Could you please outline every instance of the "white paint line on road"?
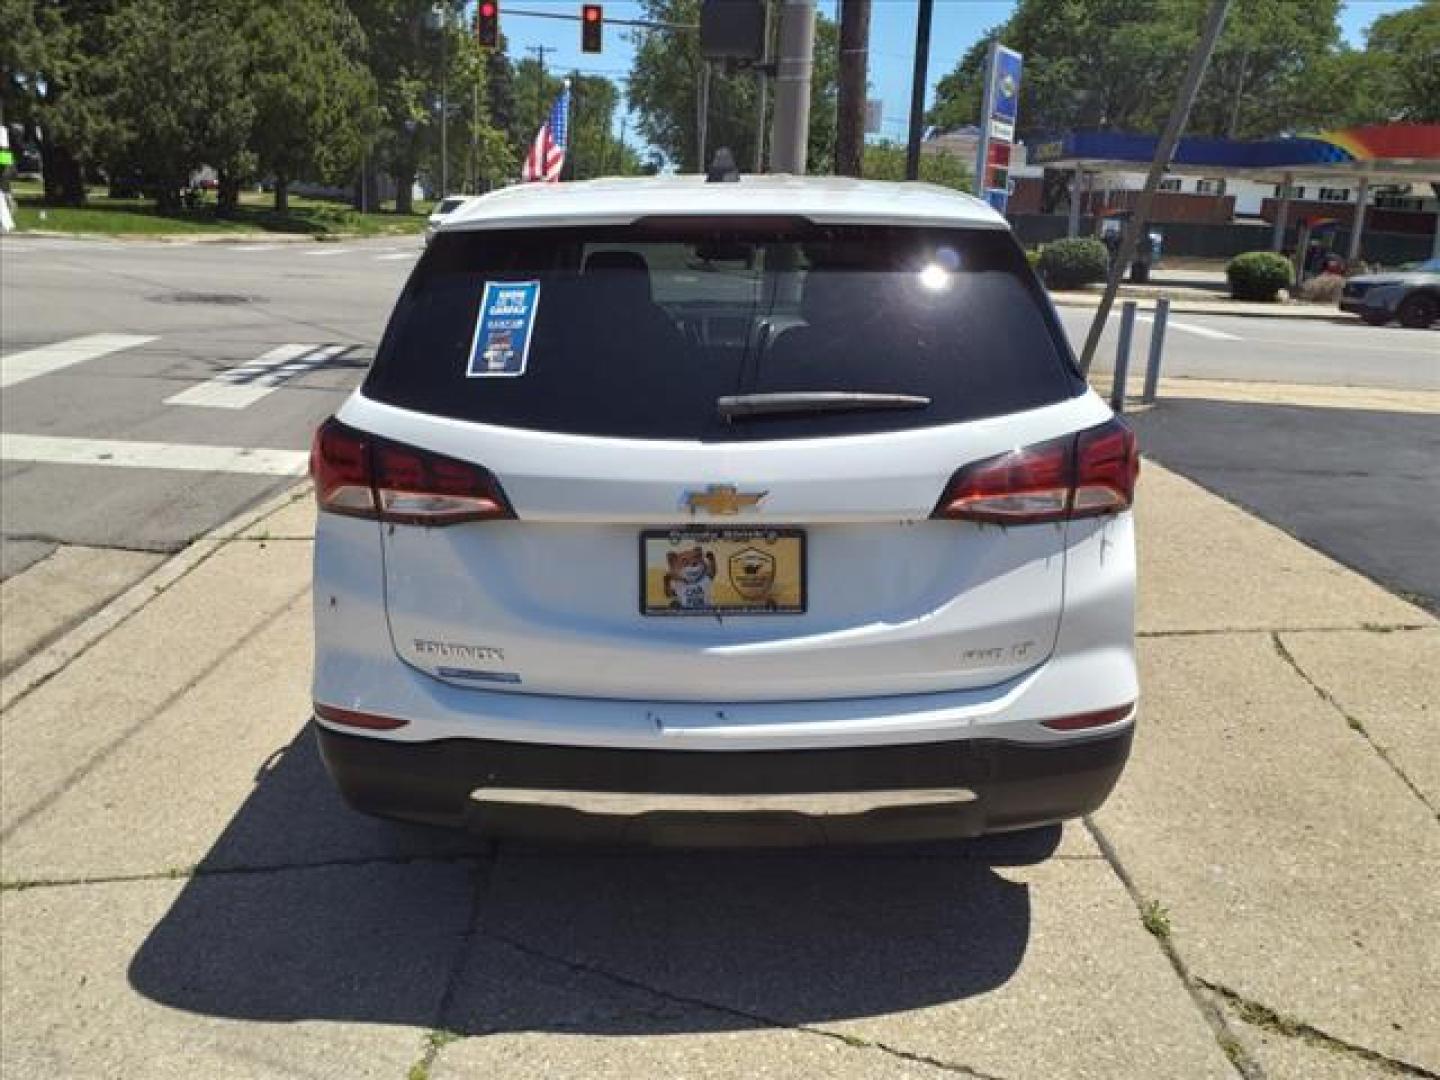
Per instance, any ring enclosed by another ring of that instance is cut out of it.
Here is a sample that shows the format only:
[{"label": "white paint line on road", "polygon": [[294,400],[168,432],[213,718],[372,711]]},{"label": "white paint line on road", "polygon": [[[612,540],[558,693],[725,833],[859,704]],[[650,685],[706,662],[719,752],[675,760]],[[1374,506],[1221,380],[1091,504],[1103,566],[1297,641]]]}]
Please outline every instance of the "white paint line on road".
[{"label": "white paint line on road", "polygon": [[[1173,319],[1168,319],[1167,324],[1168,328],[1177,330],[1216,340],[1226,340],[1235,341],[1244,340],[1240,336],[1202,326]],[[1136,315],[1137,322],[1153,323],[1153,316],[1141,314]]]},{"label": "white paint line on road", "polygon": [[408,259],[414,259],[418,257],[419,252],[403,252],[405,253],[384,254],[375,256],[377,261],[384,261]]},{"label": "white paint line on road", "polygon": [[0,357],[0,389],[8,388],[23,382],[118,351],[142,345],[155,340],[154,336],[103,333],[74,338]]},{"label": "white paint line on road", "polygon": [[253,244],[249,245],[242,245],[234,247],[230,250],[237,252],[249,253],[266,252],[276,250],[282,246],[278,244]]},{"label": "white paint line on road", "polygon": [[310,257],[323,257],[336,256],[353,252],[355,249],[343,248],[330,248],[332,249],[309,251],[301,253]]},{"label": "white paint line on road", "polygon": [[164,400],[165,404],[232,409],[244,408],[263,398],[287,380],[320,367],[347,350],[345,345],[283,344],[255,359],[225,371],[213,379],[180,392]]},{"label": "white paint line on road", "polygon": [[272,476],[302,476],[306,469],[308,455],[304,452],[270,449],[10,434],[0,434],[0,461],[231,473]]}]

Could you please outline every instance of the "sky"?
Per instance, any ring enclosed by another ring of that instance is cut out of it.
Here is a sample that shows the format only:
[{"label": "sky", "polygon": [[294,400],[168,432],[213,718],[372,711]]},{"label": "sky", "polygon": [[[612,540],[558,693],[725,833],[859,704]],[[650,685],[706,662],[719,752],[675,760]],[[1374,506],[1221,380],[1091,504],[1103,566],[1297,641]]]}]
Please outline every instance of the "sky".
[{"label": "sky", "polygon": [[[579,14],[580,0],[500,0],[502,33],[507,37],[512,60],[535,55],[527,49],[544,46],[546,65],[557,72],[578,69],[584,73],[603,74],[624,85],[634,51],[631,29],[606,25],[602,54],[585,54],[580,51],[580,23],[523,16],[524,11]],[[917,0],[873,0],[869,66],[870,97],[883,101],[882,135],[903,142],[907,129],[913,62]],[[934,85],[954,68],[967,49],[991,27],[1006,21],[1017,0],[935,0],[928,71],[927,107],[933,100]],[[1420,0],[1346,0],[1340,20],[1343,37],[1350,45],[1363,46],[1365,29],[1379,16],[1414,6]],[[644,15],[638,0],[605,0],[605,19],[638,19]],[[817,0],[819,11],[837,20],[839,0]]]}]

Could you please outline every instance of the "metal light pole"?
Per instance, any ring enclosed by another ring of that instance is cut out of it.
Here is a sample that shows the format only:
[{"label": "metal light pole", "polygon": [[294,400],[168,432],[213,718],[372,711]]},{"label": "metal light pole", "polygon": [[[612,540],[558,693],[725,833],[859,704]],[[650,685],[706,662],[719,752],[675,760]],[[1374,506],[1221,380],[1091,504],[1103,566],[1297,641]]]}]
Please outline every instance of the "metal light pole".
[{"label": "metal light pole", "polygon": [[916,35],[911,107],[910,111],[905,174],[907,180],[917,180],[919,176],[920,152],[928,66],[928,58],[933,10],[933,0],[919,0]]},{"label": "metal light pole", "polygon": [[777,66],[771,164],[773,172],[803,175],[806,171],[815,24],[815,0],[783,0],[781,12],[779,54]]}]

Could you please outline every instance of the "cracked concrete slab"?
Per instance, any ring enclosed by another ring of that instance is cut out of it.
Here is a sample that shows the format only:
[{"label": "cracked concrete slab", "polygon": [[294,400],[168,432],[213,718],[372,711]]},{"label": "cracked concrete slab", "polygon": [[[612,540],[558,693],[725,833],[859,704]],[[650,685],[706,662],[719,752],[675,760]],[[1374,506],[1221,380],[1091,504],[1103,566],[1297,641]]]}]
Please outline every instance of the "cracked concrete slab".
[{"label": "cracked concrete slab", "polygon": [[[125,738],[204,674],[225,664],[241,641],[265,633],[280,613],[308,592],[309,561],[275,547],[231,543],[72,662],[62,672],[5,710],[0,722],[0,818],[4,832],[58,794],[111,745]],[[299,655],[290,659],[291,678],[303,678],[304,660]]]},{"label": "cracked concrete slab", "polygon": [[[879,1047],[851,1044],[826,1035],[764,1025],[672,998],[535,955],[480,935],[475,941],[464,981],[460,985],[452,1018],[470,1025],[470,1035],[440,1049],[430,1073],[434,1080],[458,1080],[463,1077],[500,1076],[513,1080],[573,1077],[588,1080],[630,1080],[635,1077],[775,1078],[826,1077],[885,1080],[954,1078],[956,1072],[893,1054]],[[608,1035],[611,1030],[627,1032],[623,1038]]]},{"label": "cracked concrete slab", "polygon": [[963,845],[940,845],[904,858],[818,852],[757,855],[640,855],[602,858],[499,855],[450,1024],[460,1032],[558,1031],[613,1036],[646,1036],[657,1021],[623,1012],[588,1015],[561,995],[528,1001],[505,997],[504,963],[489,971],[498,941],[559,969],[605,974],[687,1007],[708,1006],[704,1028],[809,1027],[920,1058],[1001,1076],[1231,1076],[1231,1069],[1200,1010],[1140,921],[1123,887],[1102,859],[1048,859],[1043,848],[972,852]]},{"label": "cracked concrete slab", "polygon": [[1139,568],[1138,628],[1143,634],[1265,628],[1344,627],[1433,623],[1430,615],[1186,479],[1148,460],[1143,465],[1136,506]]},{"label": "cracked concrete slab", "polygon": [[114,1077],[301,1078],[308,1080],[403,1077],[439,1013],[440,1001],[472,907],[473,879],[469,868],[434,863],[325,869],[6,891],[0,899],[5,927],[24,926],[24,934],[8,933],[0,964],[0,1073],[8,1077],[110,1078]]},{"label": "cracked concrete slab", "polygon": [[1377,1062],[1345,1048],[1323,1043],[1299,1033],[1285,1033],[1265,1024],[1248,1022],[1241,1010],[1218,994],[1202,989],[1202,994],[1227,1016],[1233,1033],[1250,1058],[1262,1069],[1265,1080],[1393,1080],[1406,1074],[1382,1062]]},{"label": "cracked concrete slab", "polygon": [[44,644],[136,582],[164,559],[161,555],[147,552],[68,546],[57,548],[48,556],[0,583],[0,675],[9,671]]},{"label": "cracked concrete slab", "polygon": [[[289,603],[263,633],[235,647],[227,663],[215,669],[111,751],[7,839],[2,858],[4,881],[65,880],[151,874],[201,865],[210,870],[475,851],[479,842],[463,834],[381,821],[347,809],[326,776],[306,725],[310,708],[308,686],[292,659],[310,654],[309,601],[303,597]],[[286,673],[270,679],[256,679],[256,672]]]},{"label": "cracked concrete slab", "polygon": [[1304,674],[1364,728],[1366,734],[1435,807],[1440,809],[1440,625],[1423,630],[1388,633],[1284,633],[1281,640]]},{"label": "cracked concrete slab", "polygon": [[1440,923],[1440,833],[1432,816],[1361,737],[1279,656],[1268,633],[1143,640],[1140,651],[1145,700],[1132,760],[1111,801],[1095,816],[1142,895],[1169,908],[1175,946],[1195,974],[1343,1040],[1431,1070],[1440,1069],[1440,1016],[1432,1007],[1440,992],[1440,950],[1432,929]]}]

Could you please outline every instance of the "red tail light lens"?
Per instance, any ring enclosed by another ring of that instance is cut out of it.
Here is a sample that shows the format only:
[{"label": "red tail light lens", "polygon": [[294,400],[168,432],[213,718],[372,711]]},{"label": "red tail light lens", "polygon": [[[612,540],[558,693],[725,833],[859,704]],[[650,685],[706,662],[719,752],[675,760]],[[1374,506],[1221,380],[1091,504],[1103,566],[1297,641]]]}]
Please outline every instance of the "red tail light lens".
[{"label": "red tail light lens", "polygon": [[1137,441],[1130,428],[1117,418],[1083,432],[1022,448],[965,466],[953,475],[932,516],[938,518],[1005,524],[1035,524],[1117,512],[1131,506],[1139,465]]},{"label": "red tail light lens", "polygon": [[1076,437],[1076,482],[1071,513],[1072,518],[1102,515],[1125,509],[1132,504],[1139,471],[1138,442],[1132,429],[1118,418],[1082,432]]},{"label": "red tail light lens", "polygon": [[1113,708],[1080,714],[1075,714],[1052,718],[1041,721],[1042,726],[1059,731],[1072,731],[1108,725],[1125,719],[1131,715],[1135,707],[1133,702]]},{"label": "red tail light lens", "polygon": [[375,730],[394,730],[407,725],[408,720],[376,714],[366,713],[326,705],[316,702],[313,707],[316,717],[338,725]]},{"label": "red tail light lens", "polygon": [[487,470],[477,465],[365,434],[331,418],[317,431],[311,456],[311,473],[320,510],[404,524],[439,525],[514,517],[500,485]]}]

